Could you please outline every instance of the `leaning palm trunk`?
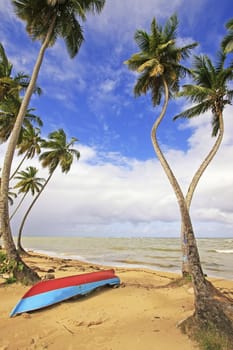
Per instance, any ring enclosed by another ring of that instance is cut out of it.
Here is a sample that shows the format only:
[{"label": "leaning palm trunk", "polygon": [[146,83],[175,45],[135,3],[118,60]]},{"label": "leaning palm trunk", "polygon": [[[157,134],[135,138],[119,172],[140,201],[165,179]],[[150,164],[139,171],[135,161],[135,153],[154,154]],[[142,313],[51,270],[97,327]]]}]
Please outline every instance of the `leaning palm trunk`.
[{"label": "leaning palm trunk", "polygon": [[[216,154],[221,144],[223,138],[224,130],[224,125],[222,112],[220,112],[219,115],[219,131],[217,139],[209,153],[206,157],[193,177],[188,189],[187,193],[185,198],[188,211],[190,211],[191,202],[193,197],[194,192],[198,184],[198,183],[204,172]],[[185,236],[185,230],[184,232],[183,222],[181,225],[181,233],[182,251],[182,255],[183,259],[182,264],[182,274],[184,278],[190,275],[187,257],[187,240]]]},{"label": "leaning palm trunk", "polygon": [[[202,270],[199,254],[188,209],[186,202],[181,189],[157,142],[157,135],[156,137],[157,130],[166,112],[168,101],[168,88],[165,79],[163,79],[165,94],[165,101],[160,115],[153,125],[151,133],[151,137],[154,149],[163,168],[167,176],[176,196],[180,211],[182,223],[183,223],[183,229],[187,242],[187,257],[194,290],[194,298],[195,311],[194,316],[183,322],[184,327],[196,320],[199,326],[201,324],[207,326],[209,323],[213,325],[221,332],[227,334],[227,336],[232,337],[233,331],[233,320],[228,317],[225,311],[233,313],[233,306],[232,301],[230,301],[213,287],[211,283],[206,280]],[[218,298],[215,298],[217,294]]]},{"label": "leaning palm trunk", "polygon": [[23,196],[19,203],[12,214],[11,215],[9,219],[10,219],[10,222],[14,216],[22,204],[24,200],[27,195],[27,191]]},{"label": "leaning palm trunk", "polygon": [[54,17],[48,30],[47,35],[40,49],[38,57],[32,73],[31,79],[19,110],[10,138],[5,156],[2,174],[2,178],[0,200],[1,226],[3,240],[7,255],[9,260],[14,262],[13,274],[16,279],[25,283],[25,279],[29,283],[33,283],[39,279],[38,274],[29,268],[21,259],[16,249],[12,236],[9,220],[8,195],[10,173],[12,162],[18,139],[26,111],[30,101],[36,82],[43,59],[45,51],[49,44],[51,36],[55,23],[56,17]]},{"label": "leaning palm trunk", "polygon": [[14,172],[12,173],[9,180],[12,180],[20,168],[27,157],[28,153],[27,155],[27,152],[21,160]]},{"label": "leaning palm trunk", "polygon": [[17,241],[17,247],[19,254],[28,255],[28,254],[22,246],[21,240],[22,242],[22,235],[23,229],[26,219],[35,203],[44,189],[46,185],[47,185],[53,174],[56,168],[50,174],[46,181],[45,182],[43,186],[36,196],[33,200],[26,212],[21,223],[19,230]]}]

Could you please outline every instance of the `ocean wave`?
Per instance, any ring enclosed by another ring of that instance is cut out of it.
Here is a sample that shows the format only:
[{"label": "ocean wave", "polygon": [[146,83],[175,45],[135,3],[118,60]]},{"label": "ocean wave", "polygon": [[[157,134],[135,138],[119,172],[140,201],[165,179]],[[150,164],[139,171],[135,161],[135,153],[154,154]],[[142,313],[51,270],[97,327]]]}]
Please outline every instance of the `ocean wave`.
[{"label": "ocean wave", "polygon": [[224,250],[214,250],[218,253],[224,253],[228,254],[233,253],[233,249],[226,249]]}]

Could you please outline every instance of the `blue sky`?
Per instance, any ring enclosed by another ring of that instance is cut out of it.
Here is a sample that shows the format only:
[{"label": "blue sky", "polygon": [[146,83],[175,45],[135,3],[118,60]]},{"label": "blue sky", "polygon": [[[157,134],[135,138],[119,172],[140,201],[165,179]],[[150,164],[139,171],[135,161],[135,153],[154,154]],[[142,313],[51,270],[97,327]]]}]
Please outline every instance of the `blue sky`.
[{"label": "blue sky", "polygon": [[[129,71],[123,62],[138,50],[133,39],[136,29],[149,30],[153,16],[162,25],[173,13],[177,13],[179,20],[178,40],[181,45],[198,41],[199,45],[195,54],[207,54],[214,58],[222,38],[226,34],[225,23],[233,16],[231,0],[201,0],[175,0],[171,2],[160,0],[107,0],[101,15],[88,17],[83,25],[85,40],[76,58],[70,59],[62,41],[58,40],[54,47],[48,49],[39,75],[38,84],[44,92],[41,97],[33,97],[30,107],[36,108],[35,113],[43,119],[44,125],[42,132],[44,136],[59,128],[63,128],[69,137],[76,136],[79,140],[77,147],[81,153],[81,159],[66,176],[57,171],[47,189],[34,208],[25,227],[25,235],[66,235],[165,236],[179,237],[180,217],[174,194],[155,156],[150,139],[150,130],[153,122],[159,112],[159,108],[152,108],[149,96],[134,99],[133,88],[137,76]],[[224,114],[226,130],[222,147],[203,178],[194,197],[191,213],[195,231],[197,236],[233,236],[233,207],[232,203],[233,185],[233,167],[231,163],[233,148],[233,138],[232,107],[228,107]],[[172,117],[188,105],[184,100],[178,100],[170,103],[168,111],[159,131],[159,141],[185,193],[194,172],[209,150],[214,141],[211,137],[210,114],[191,121],[172,122]],[[39,43],[31,41],[26,33],[24,23],[18,20],[14,14],[10,0],[0,0],[0,39],[16,72],[22,71],[30,75],[39,49]],[[13,223],[13,229],[16,233],[21,217],[20,212]],[[0,160],[4,157],[5,145],[0,145]],[[16,156],[13,166],[20,160]]]}]

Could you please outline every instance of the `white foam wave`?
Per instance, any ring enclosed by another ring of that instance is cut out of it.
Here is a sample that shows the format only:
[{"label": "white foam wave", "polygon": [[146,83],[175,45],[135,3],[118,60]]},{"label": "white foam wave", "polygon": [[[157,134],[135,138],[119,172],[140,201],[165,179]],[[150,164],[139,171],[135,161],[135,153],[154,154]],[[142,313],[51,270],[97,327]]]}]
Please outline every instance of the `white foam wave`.
[{"label": "white foam wave", "polygon": [[226,250],[216,250],[217,253],[227,253],[225,254],[233,253],[233,249],[228,249]]}]

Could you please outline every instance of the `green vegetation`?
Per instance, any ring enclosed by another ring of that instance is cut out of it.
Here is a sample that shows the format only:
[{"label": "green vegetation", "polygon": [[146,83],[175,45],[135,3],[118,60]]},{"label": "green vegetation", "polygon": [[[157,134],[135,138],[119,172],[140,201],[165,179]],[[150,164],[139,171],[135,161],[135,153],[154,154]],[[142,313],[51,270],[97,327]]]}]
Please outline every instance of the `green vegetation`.
[{"label": "green vegetation", "polygon": [[[0,275],[2,275],[6,274],[7,276],[4,283],[9,284],[16,282],[16,278],[13,276],[13,272],[16,266],[16,264],[14,260],[9,260],[5,251],[0,250]],[[24,265],[19,265],[18,268],[22,270],[23,266]]]},{"label": "green vegetation", "polygon": [[228,338],[222,334],[218,332],[214,326],[209,324],[205,329],[201,329],[194,334],[194,338],[200,346],[200,350],[231,350],[233,349],[233,345],[230,343]]}]

